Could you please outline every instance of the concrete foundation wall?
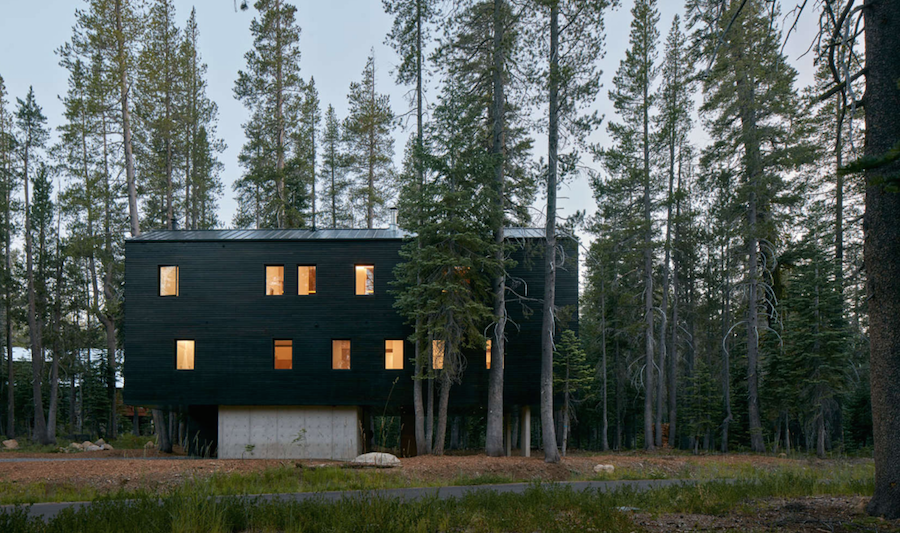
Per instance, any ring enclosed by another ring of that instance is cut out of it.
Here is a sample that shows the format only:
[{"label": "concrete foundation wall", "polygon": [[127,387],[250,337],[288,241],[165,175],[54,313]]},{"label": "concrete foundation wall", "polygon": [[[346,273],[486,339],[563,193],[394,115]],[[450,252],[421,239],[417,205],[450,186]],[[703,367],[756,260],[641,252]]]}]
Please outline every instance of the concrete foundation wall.
[{"label": "concrete foundation wall", "polygon": [[338,406],[218,406],[218,457],[224,459],[242,458],[289,459],[315,459],[352,460],[361,453],[362,445],[360,434],[360,411],[358,407]]}]

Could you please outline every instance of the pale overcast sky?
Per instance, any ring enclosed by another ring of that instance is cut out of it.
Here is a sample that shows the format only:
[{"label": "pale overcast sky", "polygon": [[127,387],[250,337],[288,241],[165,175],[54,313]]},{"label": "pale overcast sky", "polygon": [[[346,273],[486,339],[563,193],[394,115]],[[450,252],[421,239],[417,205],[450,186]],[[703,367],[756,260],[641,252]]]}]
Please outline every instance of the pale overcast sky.
[{"label": "pale overcast sky", "polygon": [[[346,117],[346,97],[350,83],[359,79],[370,49],[374,47],[378,72],[378,91],[389,94],[395,114],[406,111],[405,88],[395,86],[391,73],[398,57],[383,43],[392,19],[384,13],[381,0],[338,0],[326,1],[292,0],[298,8],[297,19],[301,27],[301,71],[304,78],[315,77],[323,110],[331,103],[341,118]],[[52,128],[61,125],[63,107],[60,100],[67,90],[67,72],[59,66],[55,50],[70,38],[75,9],[85,7],[86,3],[75,0],[0,0],[0,75],[4,77],[12,107],[16,97],[24,98],[31,84]],[[174,0],[180,27],[184,25],[192,6],[196,6],[200,34],[200,50],[208,68],[209,96],[219,105],[220,117],[218,131],[229,147],[220,158],[226,167],[222,176],[226,189],[220,204],[220,220],[229,225],[235,209],[231,185],[241,173],[236,158],[244,140],[241,125],[247,118],[247,111],[233,96],[232,90],[238,70],[244,68],[244,53],[253,45],[248,26],[256,13],[253,9],[235,12],[232,0]],[[607,53],[603,63],[603,88],[597,98],[597,108],[609,118],[614,116],[607,97],[612,77],[627,47],[632,2],[625,0],[621,8],[607,14]],[[786,49],[791,62],[801,72],[797,90],[811,80],[812,54],[797,60],[809,45],[815,19],[807,13],[798,34],[792,37]],[[594,212],[594,201],[585,177],[560,191],[563,217],[581,208]],[[673,16],[682,10],[683,1],[660,1],[660,53]],[[395,131],[395,161],[399,163],[410,129]],[[535,157],[545,156],[546,142],[537,134],[535,145]],[[605,138],[605,127],[593,135],[601,144]],[[702,143],[705,137],[698,127],[695,138]]]}]

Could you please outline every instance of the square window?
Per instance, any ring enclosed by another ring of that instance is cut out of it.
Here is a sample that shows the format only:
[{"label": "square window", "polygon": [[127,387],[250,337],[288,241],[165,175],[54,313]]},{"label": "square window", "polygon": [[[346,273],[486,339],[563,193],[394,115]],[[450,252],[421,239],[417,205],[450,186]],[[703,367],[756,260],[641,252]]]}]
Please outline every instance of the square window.
[{"label": "square window", "polygon": [[159,266],[159,296],[179,296],[179,266]]},{"label": "square window", "polygon": [[312,265],[313,266],[298,266],[298,295],[309,295],[316,294],[316,266]]},{"label": "square window", "polygon": [[179,370],[193,370],[194,368],[195,340],[176,340],[176,368]]},{"label": "square window", "polygon": [[333,357],[333,369],[348,370],[350,369],[350,340],[332,340],[333,348],[332,346]]},{"label": "square window", "polygon": [[355,268],[355,295],[374,295],[374,265],[357,265]]},{"label": "square window", "polygon": [[445,342],[442,340],[432,340],[432,366],[434,370],[439,370],[443,369],[444,358],[445,352]]},{"label": "square window", "polygon": [[403,370],[403,340],[385,340],[385,369],[390,370]]},{"label": "square window", "polygon": [[292,369],[292,340],[274,340],[274,369]]},{"label": "square window", "polygon": [[284,291],[284,266],[266,266],[266,288],[265,295],[283,295]]}]

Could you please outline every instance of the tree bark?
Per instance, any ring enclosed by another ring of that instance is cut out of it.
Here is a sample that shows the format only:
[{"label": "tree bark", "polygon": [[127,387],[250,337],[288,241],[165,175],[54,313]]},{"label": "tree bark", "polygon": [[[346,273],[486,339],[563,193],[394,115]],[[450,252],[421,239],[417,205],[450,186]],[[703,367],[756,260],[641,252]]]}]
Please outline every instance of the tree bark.
[{"label": "tree bark", "polygon": [[[449,399],[449,394],[452,384],[448,374],[441,370],[439,402],[438,411],[438,421],[435,436],[433,451],[434,455],[440,456],[444,454],[444,445],[446,438],[447,418]],[[447,345],[448,349],[447,353],[449,354],[449,342]]]},{"label": "tree bark", "polygon": [[31,210],[29,188],[30,147],[26,144],[24,154],[24,166],[25,232],[27,290],[27,319],[29,330],[31,348],[32,368],[32,386],[34,410],[34,425],[31,439],[44,445],[49,444],[42,395],[43,353],[41,323],[37,315],[34,279],[33,256],[33,244],[30,214]]},{"label": "tree bark", "polygon": [[[892,519],[900,518],[900,437],[900,354],[900,331],[895,323],[900,313],[900,223],[900,194],[885,191],[883,178],[900,173],[900,159],[866,171],[866,194],[864,260],[868,276],[867,288],[869,317],[871,397],[874,433],[875,490],[866,510],[871,514]],[[866,136],[865,155],[878,158],[900,143],[900,90],[900,54],[900,10],[895,2],[880,2],[868,0],[864,9],[866,62],[867,70],[865,97]]]},{"label": "tree bark", "polygon": [[505,186],[504,168],[505,164],[504,150],[505,116],[505,82],[503,74],[506,59],[503,52],[503,44],[505,32],[502,14],[504,0],[493,0],[493,38],[492,43],[493,65],[492,79],[493,95],[491,110],[492,122],[492,140],[491,153],[493,157],[495,179],[494,183],[495,205],[494,235],[496,248],[495,256],[498,270],[492,281],[494,324],[492,340],[492,362],[489,374],[488,407],[486,434],[486,452],[488,456],[498,457],[504,455],[503,436],[503,397],[506,313],[505,290],[506,271],[503,265],[505,254],[503,249],[504,241],[505,202],[503,197]]},{"label": "tree bark", "polygon": [[[544,295],[542,319],[541,356],[541,422],[543,427],[553,427],[553,360],[555,325],[556,249],[556,222],[558,145],[559,37],[558,18],[559,8],[557,2],[552,2],[550,9],[550,52],[549,109],[548,170],[547,195],[547,212],[544,265]],[[544,461],[550,463],[558,463],[560,458],[554,431],[545,431],[543,433]],[[565,443],[565,432],[562,441]]]},{"label": "tree bark", "polygon": [[601,300],[600,304],[601,324],[601,369],[602,373],[601,380],[601,451],[609,451],[609,446],[608,433],[609,429],[608,412],[608,372],[607,367],[606,306],[605,281],[601,275],[600,296]]},{"label": "tree bark", "polygon": [[[424,187],[424,172],[421,157],[423,149],[423,114],[422,43],[423,23],[422,0],[417,0],[416,5],[416,107],[417,129],[416,134],[417,152],[415,156],[417,182],[420,192]],[[420,455],[429,453],[430,449],[425,433],[425,418],[422,395],[422,374],[423,370],[422,357],[423,357],[421,344],[422,322],[421,318],[417,318],[415,324],[415,362],[414,401],[415,423],[417,453]],[[333,224],[335,216],[334,170],[332,165],[332,210]],[[422,241],[417,238],[417,248],[421,253]],[[417,273],[417,284],[422,281]],[[421,223],[421,211],[417,214]]]}]

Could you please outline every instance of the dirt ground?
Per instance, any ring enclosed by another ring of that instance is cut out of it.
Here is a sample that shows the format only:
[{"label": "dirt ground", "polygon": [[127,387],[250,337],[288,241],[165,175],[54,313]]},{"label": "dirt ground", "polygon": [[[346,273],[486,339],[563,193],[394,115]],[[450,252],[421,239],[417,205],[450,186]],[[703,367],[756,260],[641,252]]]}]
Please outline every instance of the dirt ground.
[{"label": "dirt ground", "polygon": [[[153,490],[175,486],[192,477],[206,477],[213,473],[252,472],[280,466],[293,466],[299,463],[306,467],[330,463],[326,461],[269,460],[253,459],[242,460],[190,459],[142,450],[109,450],[72,454],[1,453],[0,459],[26,458],[52,460],[28,462],[0,462],[0,483],[33,483],[88,485],[100,490],[133,489],[143,488]],[[590,475],[595,464],[609,464],[633,471],[643,478],[674,476],[690,465],[715,464],[752,464],[758,468],[772,468],[792,463],[810,464],[804,460],[744,455],[704,456],[636,454],[576,455],[565,458],[558,464],[545,464],[539,453],[529,458],[515,456],[492,458],[482,455],[425,456],[402,459],[402,468],[380,471],[383,475],[402,476],[410,480],[426,483],[463,477],[495,476],[518,480],[560,481],[583,475]],[[100,460],[59,461],[73,458],[95,458]],[[152,456],[155,460],[142,460]]]}]

